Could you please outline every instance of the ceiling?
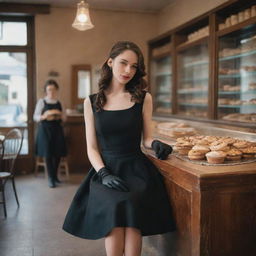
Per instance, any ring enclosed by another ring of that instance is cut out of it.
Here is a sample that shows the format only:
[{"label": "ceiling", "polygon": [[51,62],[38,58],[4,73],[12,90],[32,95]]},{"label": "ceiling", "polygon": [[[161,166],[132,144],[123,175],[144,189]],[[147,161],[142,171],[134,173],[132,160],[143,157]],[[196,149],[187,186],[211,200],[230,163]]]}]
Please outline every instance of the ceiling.
[{"label": "ceiling", "polygon": [[[127,11],[148,12],[155,12],[159,11],[163,8],[170,4],[175,2],[175,0],[88,0],[85,2],[89,3],[91,9],[92,8],[98,9],[117,10]],[[54,7],[76,7],[76,4],[81,1],[79,0],[25,0],[0,0],[0,3],[19,3],[42,4],[49,4]]]}]

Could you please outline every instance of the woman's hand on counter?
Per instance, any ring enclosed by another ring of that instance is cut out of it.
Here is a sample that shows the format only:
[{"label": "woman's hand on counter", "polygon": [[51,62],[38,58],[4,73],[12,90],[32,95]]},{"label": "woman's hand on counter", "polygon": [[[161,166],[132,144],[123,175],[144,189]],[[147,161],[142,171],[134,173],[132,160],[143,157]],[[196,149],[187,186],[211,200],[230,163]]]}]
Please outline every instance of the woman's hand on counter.
[{"label": "woman's hand on counter", "polygon": [[173,150],[171,146],[158,140],[153,140],[152,144],[151,145],[152,148],[155,152],[156,157],[159,159],[163,160],[167,159],[168,155],[172,153]]}]

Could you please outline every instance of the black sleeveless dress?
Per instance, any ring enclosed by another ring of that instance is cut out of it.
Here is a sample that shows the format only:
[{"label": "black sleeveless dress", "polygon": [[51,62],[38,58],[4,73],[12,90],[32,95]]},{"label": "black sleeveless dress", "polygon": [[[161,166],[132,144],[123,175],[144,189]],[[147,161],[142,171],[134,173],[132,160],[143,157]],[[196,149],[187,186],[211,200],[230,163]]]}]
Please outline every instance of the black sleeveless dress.
[{"label": "black sleeveless dress", "polygon": [[[92,167],[80,186],[74,198],[68,211],[62,228],[67,232],[76,236],[87,239],[98,239],[106,236],[115,227],[134,227],[141,231],[142,236],[160,234],[175,230],[175,224],[172,216],[172,212],[162,176],[156,167],[143,153],[140,147],[143,122],[142,115],[142,109],[143,103],[135,103],[132,107],[122,110],[103,110],[97,113],[93,105],[96,134],[102,158],[105,165],[111,172],[127,182],[130,192],[121,192],[102,185],[96,171]],[[95,98],[96,94],[90,95],[92,105]]]},{"label": "black sleeveless dress", "polygon": [[[53,120],[49,121],[47,120],[43,120],[39,122],[36,140],[36,155],[42,157],[63,157],[67,155],[67,151],[65,141],[63,129],[61,124],[61,120]],[[55,104],[51,104],[47,103],[44,99],[44,107],[42,111],[42,115],[47,110],[57,109],[61,111],[62,111],[61,103],[59,101]]]}]

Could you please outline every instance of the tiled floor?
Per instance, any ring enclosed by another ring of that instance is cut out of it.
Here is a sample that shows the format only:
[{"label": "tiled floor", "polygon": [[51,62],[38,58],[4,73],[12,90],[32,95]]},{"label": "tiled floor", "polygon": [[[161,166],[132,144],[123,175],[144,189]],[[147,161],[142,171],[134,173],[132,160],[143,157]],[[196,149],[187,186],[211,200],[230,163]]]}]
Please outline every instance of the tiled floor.
[{"label": "tiled floor", "polygon": [[41,176],[35,177],[31,175],[29,176],[19,176],[16,181],[20,204],[20,208],[17,208],[16,202],[13,193],[10,181],[7,185],[7,211],[8,217],[4,220],[2,205],[0,205],[0,255],[3,256],[104,256],[104,239],[94,241],[86,240],[71,236],[62,230],[63,220],[70,202],[73,197],[78,185],[83,177],[82,175],[72,175],[69,183],[64,183],[54,189],[47,188],[46,180]]},{"label": "tiled floor", "polygon": [[[20,202],[20,208],[17,207],[10,181],[6,186],[7,210],[8,217],[4,219],[3,208],[0,204],[0,256],[105,256],[104,245],[104,239],[96,240],[87,240],[74,237],[63,231],[62,226],[65,215],[76,190],[85,175],[71,175],[70,182],[64,182],[56,188],[52,189],[48,188],[47,183],[42,174],[35,178],[33,175],[19,176],[15,179]],[[144,237],[143,242],[142,256],[173,256],[173,239],[172,234],[168,233],[163,235]]]}]

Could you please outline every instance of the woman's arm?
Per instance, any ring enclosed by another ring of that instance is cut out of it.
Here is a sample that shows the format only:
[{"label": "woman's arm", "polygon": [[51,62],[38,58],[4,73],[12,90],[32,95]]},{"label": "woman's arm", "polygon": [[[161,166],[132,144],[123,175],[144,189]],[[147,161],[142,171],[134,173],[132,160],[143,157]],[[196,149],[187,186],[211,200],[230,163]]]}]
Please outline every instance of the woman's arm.
[{"label": "woman's arm", "polygon": [[47,117],[43,115],[42,116],[42,111],[44,106],[44,102],[43,99],[39,99],[37,102],[34,113],[33,118],[33,119],[35,122],[39,122]]},{"label": "woman's arm", "polygon": [[142,113],[143,115],[143,143],[144,147],[149,148],[151,148],[152,140],[153,142],[152,135],[152,107],[152,98],[151,94],[147,92],[144,100]]},{"label": "woman's arm", "polygon": [[97,141],[95,128],[94,119],[91,103],[89,97],[85,99],[84,104],[84,113],[85,127],[86,135],[87,151],[88,157],[90,161],[90,162],[96,171],[100,170],[101,168],[105,166],[99,152]]}]

